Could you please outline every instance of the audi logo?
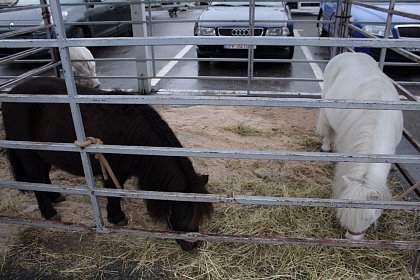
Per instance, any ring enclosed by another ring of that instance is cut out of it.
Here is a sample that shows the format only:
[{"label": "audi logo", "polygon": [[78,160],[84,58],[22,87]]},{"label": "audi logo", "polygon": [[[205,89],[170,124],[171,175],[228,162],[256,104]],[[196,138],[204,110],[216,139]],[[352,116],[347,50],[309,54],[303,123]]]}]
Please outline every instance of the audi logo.
[{"label": "audi logo", "polygon": [[231,30],[231,35],[234,36],[248,36],[249,34],[249,29],[242,29],[236,28]]}]

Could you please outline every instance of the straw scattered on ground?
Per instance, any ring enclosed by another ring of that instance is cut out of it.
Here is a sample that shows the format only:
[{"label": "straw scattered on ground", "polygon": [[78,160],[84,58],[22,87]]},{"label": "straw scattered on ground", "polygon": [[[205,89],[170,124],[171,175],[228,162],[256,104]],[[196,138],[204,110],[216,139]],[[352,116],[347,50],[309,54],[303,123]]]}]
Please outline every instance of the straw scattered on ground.
[{"label": "straw scattered on ground", "polygon": [[[414,255],[412,251],[395,250],[263,245],[214,242],[206,242],[197,250],[191,253],[183,252],[174,241],[118,236],[108,236],[15,226],[0,225],[1,279],[415,279],[410,270]],[[316,110],[231,107],[206,107],[174,108],[162,106],[158,108],[176,132],[184,146],[193,147],[274,150],[318,151],[322,140],[313,133]],[[311,162],[193,158],[197,171],[210,175],[209,189],[212,193],[269,196],[329,198],[334,165],[327,162]],[[277,207],[271,206],[215,204],[215,215],[201,227],[200,231],[204,233],[237,234],[267,236],[322,237],[343,238],[344,231],[335,217],[335,209],[316,207]],[[410,211],[385,211],[376,228],[371,228],[367,234],[368,238],[376,240],[415,240],[420,238],[420,226],[418,213]],[[40,219],[33,193],[22,193],[16,190],[0,190],[0,215]],[[67,201],[56,206],[64,221],[93,225],[93,219],[88,197],[69,195]],[[165,225],[157,224],[148,217],[142,201],[131,199],[137,213],[127,213],[132,227],[166,230]],[[52,176],[53,183],[72,185],[83,185],[85,180],[53,169]],[[1,179],[11,179],[4,153],[0,157]],[[395,170],[390,173],[390,186],[395,196],[401,193],[401,183],[394,178]],[[133,189],[136,182],[132,180],[126,184],[126,188]],[[106,201],[101,198],[101,205],[104,209]]]}]

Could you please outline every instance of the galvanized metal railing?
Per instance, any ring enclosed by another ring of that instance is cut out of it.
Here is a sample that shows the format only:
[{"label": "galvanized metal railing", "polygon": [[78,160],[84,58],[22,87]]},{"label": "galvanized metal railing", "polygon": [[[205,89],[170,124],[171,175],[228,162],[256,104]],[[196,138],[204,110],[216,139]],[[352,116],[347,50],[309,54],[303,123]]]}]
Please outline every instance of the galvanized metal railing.
[{"label": "galvanized metal railing", "polygon": [[[255,242],[265,244],[284,244],[406,249],[419,250],[420,241],[400,241],[378,240],[351,241],[339,239],[217,235],[196,233],[181,233],[112,228],[104,226],[97,197],[106,196],[168,200],[287,206],[372,208],[385,209],[400,209],[420,211],[420,203],[407,201],[353,201],[333,199],[272,197],[208,194],[194,194],[119,190],[98,188],[95,184],[91,168],[89,154],[94,153],[113,153],[225,158],[324,161],[407,163],[420,164],[420,155],[373,155],[278,151],[234,150],[126,146],[104,145],[94,145],[81,149],[69,143],[37,143],[26,141],[9,141],[1,140],[0,144],[2,148],[46,150],[80,153],[87,183],[82,186],[67,186],[18,182],[0,180],[0,188],[16,188],[26,190],[40,190],[90,196],[95,225],[76,225],[0,217],[0,222],[87,232],[130,235],[171,239],[190,239],[235,242]],[[297,93],[285,93],[299,98],[285,97],[278,93],[261,91],[257,94],[267,94],[271,97],[252,96],[253,92],[249,88],[250,82],[265,79],[253,76],[253,63],[259,60],[252,58],[252,47],[250,51],[251,56],[246,59],[249,68],[247,77],[238,77],[233,79],[248,81],[248,89],[230,96],[216,95],[222,92],[214,91],[212,96],[188,94],[188,90],[182,91],[185,95],[175,94],[140,96],[129,95],[125,96],[86,96],[78,94],[75,87],[68,47],[75,46],[139,46],[145,50],[151,47],[151,52],[145,51],[143,58],[133,60],[142,63],[141,67],[147,67],[147,62],[155,62],[161,60],[175,60],[171,58],[158,58],[154,56],[153,47],[160,46],[234,44],[285,46],[321,46],[342,48],[365,47],[394,48],[420,48],[420,41],[370,38],[365,39],[296,37],[280,38],[258,37],[214,37],[210,38],[189,36],[177,37],[150,37],[146,36],[129,38],[66,38],[60,5],[57,0],[52,0],[50,7],[56,34],[55,39],[25,40],[1,39],[2,47],[27,48],[58,48],[69,95],[36,96],[0,94],[0,102],[27,102],[66,103],[70,106],[78,140],[84,140],[85,136],[79,104],[93,103],[116,104],[159,104],[182,105],[251,106],[321,108],[371,109],[420,111],[420,104],[416,96],[408,94],[408,101],[390,102],[335,100],[323,100],[316,96],[309,94],[303,98]],[[147,83],[152,79],[158,77],[155,69],[139,69],[143,76],[117,77],[118,78],[135,78]],[[132,23],[137,26],[137,32],[143,32],[152,23],[149,9],[149,20],[133,18]],[[3,84],[0,88],[5,89],[21,81],[40,73],[36,71]],[[291,78],[267,78],[267,80],[275,80],[320,82],[320,79]],[[131,1],[145,17],[144,5],[152,1]],[[221,77],[169,77],[173,79],[224,79]],[[324,63],[328,61],[312,60],[307,63]],[[251,26],[256,23],[250,10]],[[56,67],[58,62],[46,65],[47,68]],[[285,62],[306,62],[294,59]],[[251,8],[256,1],[250,0]],[[206,61],[217,61],[217,59],[209,59]],[[345,14],[341,9],[338,14]]]}]

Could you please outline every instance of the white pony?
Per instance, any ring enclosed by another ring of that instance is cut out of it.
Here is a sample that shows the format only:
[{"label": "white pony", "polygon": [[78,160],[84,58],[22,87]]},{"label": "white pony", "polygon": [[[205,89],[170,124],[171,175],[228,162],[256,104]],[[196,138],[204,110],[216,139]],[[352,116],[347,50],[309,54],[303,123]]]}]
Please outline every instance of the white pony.
[{"label": "white pony", "polygon": [[[85,47],[70,47],[69,50],[71,60],[72,60],[72,70],[75,76],[87,77],[91,76],[96,78],[96,65],[95,61],[73,61],[74,60],[93,60],[94,58],[91,52]],[[95,78],[87,79],[75,78],[77,83],[90,87],[95,88],[100,85],[99,79]]]},{"label": "white pony", "polygon": [[[403,127],[402,111],[389,110],[339,109],[321,108],[317,125],[317,133],[324,136],[322,148],[323,151],[330,151],[333,141],[335,151],[341,153],[368,154],[394,154],[396,147],[401,139]],[[347,99],[366,100],[399,101],[398,94],[390,79],[379,69],[375,60],[366,54],[360,53],[343,53],[333,58],[326,67],[324,75],[324,85],[322,97],[326,99]],[[390,163],[363,163],[353,162],[349,163],[339,162],[336,166],[333,187],[333,197],[339,199],[366,200],[389,200],[391,196],[387,184],[387,178],[390,168]],[[366,231],[382,214],[382,209],[340,208],[336,212],[341,224],[347,231],[345,236],[350,239],[357,240],[363,240]]]}]

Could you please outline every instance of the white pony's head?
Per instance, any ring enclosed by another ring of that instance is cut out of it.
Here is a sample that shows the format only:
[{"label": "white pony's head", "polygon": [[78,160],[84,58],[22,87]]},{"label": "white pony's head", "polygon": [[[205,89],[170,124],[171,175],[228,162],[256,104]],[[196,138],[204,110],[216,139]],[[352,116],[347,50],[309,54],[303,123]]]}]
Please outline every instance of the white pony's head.
[{"label": "white pony's head", "polygon": [[[373,209],[351,208],[337,208],[337,217],[340,221],[341,225],[347,230],[345,237],[352,240],[360,240],[364,239],[365,233],[372,224],[376,224],[377,219],[382,215],[382,209]],[[366,182],[349,177],[343,176],[345,188],[338,198],[340,199],[363,200],[377,201],[385,199],[379,190],[375,187],[366,183]]]}]

